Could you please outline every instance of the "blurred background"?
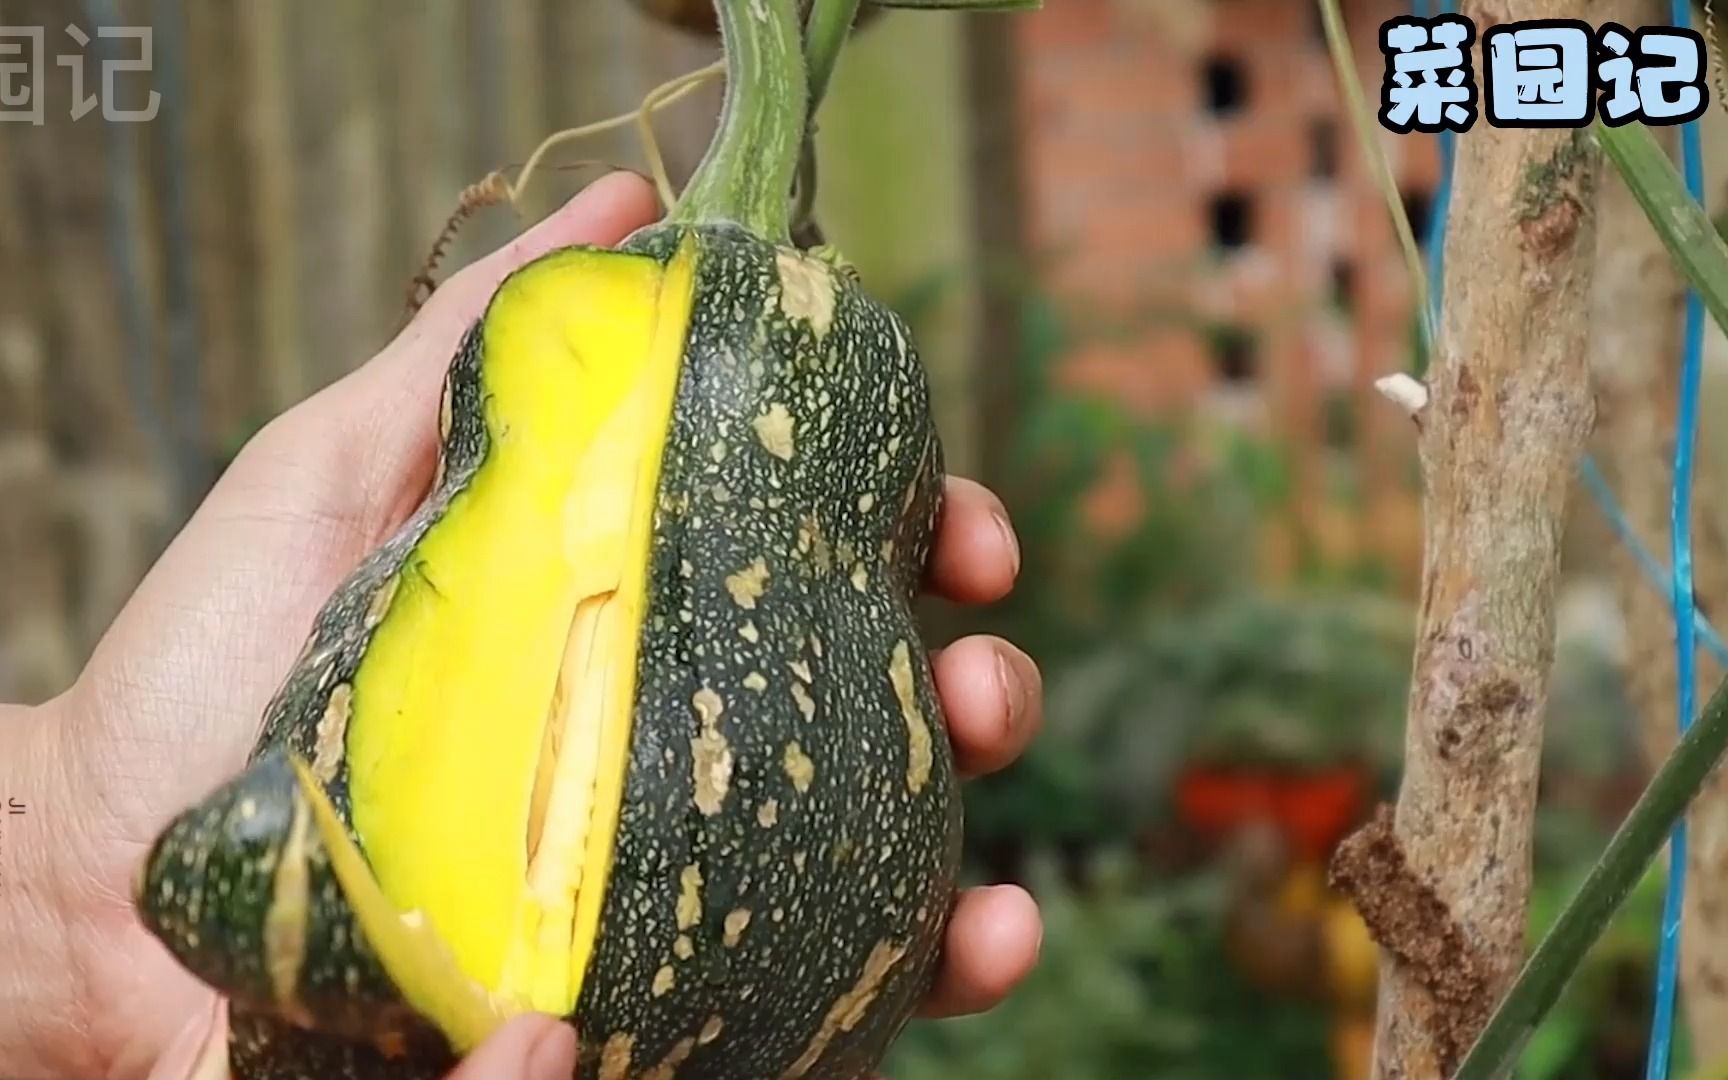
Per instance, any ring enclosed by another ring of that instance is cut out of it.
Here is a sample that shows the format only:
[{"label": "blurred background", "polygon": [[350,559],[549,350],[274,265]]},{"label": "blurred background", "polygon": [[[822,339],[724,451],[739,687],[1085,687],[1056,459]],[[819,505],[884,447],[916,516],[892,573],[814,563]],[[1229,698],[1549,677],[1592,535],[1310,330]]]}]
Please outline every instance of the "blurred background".
[{"label": "blurred background", "polygon": [[[1371,388],[1376,376],[1423,368],[1411,298],[1386,212],[1340,104],[1314,5],[1293,0],[1048,0],[1043,13],[1003,18],[889,12],[859,30],[821,117],[821,223],[875,291],[912,321],[927,360],[953,471],[984,479],[1011,504],[1026,552],[1018,594],[988,611],[930,610],[934,638],[987,630],[1014,639],[1044,665],[1048,733],[1020,765],[968,791],[969,873],[1033,887],[1049,920],[1041,968],[1005,1006],[981,1018],[912,1026],[887,1070],[897,1080],[1181,1080],[1361,1077],[1370,1036],[1375,955],[1351,913],[1324,885],[1327,854],[1396,782],[1422,537],[1413,426]],[[40,701],[63,689],[132,587],[233,454],[263,422],[371,356],[401,327],[409,284],[468,184],[523,160],[546,133],[632,110],[654,85],[714,60],[714,42],[658,22],[628,0],[157,0],[0,0],[0,27],[44,27],[49,58],[42,123],[0,123],[0,700]],[[1606,525],[1578,499],[1544,779],[1534,928],[1552,916],[1641,785],[1640,737],[1622,672],[1632,665]],[[1523,1079],[1638,1076],[1658,895],[1641,891],[1527,1056]],[[611,165],[643,167],[637,138],[626,130],[560,149],[520,210],[482,209],[461,230],[439,277],[500,243]],[[1442,168],[1434,139],[1383,135],[1407,213],[1426,237]],[[719,99],[713,85],[660,114],[656,127],[675,181],[700,157]],[[1410,9],[1396,0],[1347,3],[1363,78],[1379,86],[1378,24]],[[73,119],[72,59],[83,56],[85,88],[131,110],[161,95],[149,123]],[[104,48],[135,57],[136,42],[97,37],[101,26],[150,26],[151,66],[98,85]]]}]

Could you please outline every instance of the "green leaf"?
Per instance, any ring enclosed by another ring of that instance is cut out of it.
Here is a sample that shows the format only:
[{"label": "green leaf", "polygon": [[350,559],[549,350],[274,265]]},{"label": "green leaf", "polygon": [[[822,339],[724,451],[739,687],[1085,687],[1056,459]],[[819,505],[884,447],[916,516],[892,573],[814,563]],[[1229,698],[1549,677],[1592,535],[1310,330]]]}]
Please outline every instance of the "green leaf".
[{"label": "green leaf", "polygon": [[1680,174],[1646,126],[1637,123],[1612,128],[1598,122],[1595,137],[1639,203],[1689,283],[1697,290],[1717,324],[1728,330],[1728,249],[1706,212],[1688,194]]}]

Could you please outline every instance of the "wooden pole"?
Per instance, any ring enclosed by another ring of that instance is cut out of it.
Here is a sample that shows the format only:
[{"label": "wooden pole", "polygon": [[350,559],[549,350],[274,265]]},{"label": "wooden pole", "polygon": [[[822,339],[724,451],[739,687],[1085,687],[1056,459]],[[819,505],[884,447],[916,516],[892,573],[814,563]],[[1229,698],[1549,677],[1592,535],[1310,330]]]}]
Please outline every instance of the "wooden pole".
[{"label": "wooden pole", "polygon": [[[1480,122],[1459,141],[1453,209],[1446,241],[1446,304],[1426,405],[1416,413],[1426,505],[1421,607],[1405,743],[1405,772],[1396,808],[1345,843],[1334,864],[1335,877],[1352,895],[1385,953],[1374,1074],[1381,1080],[1441,1080],[1455,1066],[1522,963],[1543,721],[1554,649],[1556,591],[1566,506],[1593,416],[1586,347],[1599,156],[1583,130],[1499,129]],[[1480,29],[1515,19],[1591,19],[1599,6],[1584,0],[1466,1],[1461,9]]]}]

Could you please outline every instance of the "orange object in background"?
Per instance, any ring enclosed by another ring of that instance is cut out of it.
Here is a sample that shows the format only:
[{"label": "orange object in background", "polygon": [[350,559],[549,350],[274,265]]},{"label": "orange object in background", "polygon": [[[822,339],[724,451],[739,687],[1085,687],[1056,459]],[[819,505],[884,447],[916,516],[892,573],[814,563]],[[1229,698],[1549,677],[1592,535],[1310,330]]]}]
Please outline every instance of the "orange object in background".
[{"label": "orange object in background", "polygon": [[1364,813],[1369,795],[1369,778],[1364,770],[1351,764],[1304,772],[1245,766],[1197,767],[1187,770],[1176,780],[1176,800],[1181,823],[1220,840],[1255,821],[1269,822],[1276,826],[1296,857],[1306,860],[1326,860],[1334,846]]},{"label": "orange object in background", "polygon": [[1325,1001],[1331,1014],[1329,1040],[1338,1080],[1366,1080],[1371,1064],[1379,952],[1351,903],[1326,885],[1326,863],[1333,849],[1367,810],[1371,779],[1363,769],[1347,765],[1305,772],[1263,766],[1190,767],[1176,781],[1177,815],[1182,824],[1216,843],[1229,868],[1230,882],[1224,933],[1232,963],[1246,981],[1268,993]]}]

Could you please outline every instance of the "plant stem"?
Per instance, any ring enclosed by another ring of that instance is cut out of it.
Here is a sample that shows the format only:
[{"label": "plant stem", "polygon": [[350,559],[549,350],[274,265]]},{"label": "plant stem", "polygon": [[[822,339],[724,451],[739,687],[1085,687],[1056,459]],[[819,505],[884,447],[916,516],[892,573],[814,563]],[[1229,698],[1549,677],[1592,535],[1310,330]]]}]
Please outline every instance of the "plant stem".
[{"label": "plant stem", "polygon": [[809,112],[813,118],[825,95],[841,49],[849,37],[861,0],[814,0],[809,17],[805,42],[805,54],[807,59]]},{"label": "plant stem", "polygon": [[795,206],[792,215],[793,241],[801,247],[809,246],[819,238],[821,232],[812,223],[816,194],[817,165],[815,143],[815,119],[832,77],[841,50],[849,38],[861,0],[813,0],[804,37],[808,90],[808,112],[806,129],[796,172]]},{"label": "plant stem", "polygon": [[1697,290],[1717,325],[1728,329],[1728,249],[1704,210],[1687,194],[1682,177],[1647,126],[1635,123],[1612,128],[1597,122],[1595,138],[1627,184],[1687,280]]},{"label": "plant stem", "polygon": [[1427,274],[1389,162],[1379,140],[1380,132],[1354,61],[1355,54],[1345,26],[1340,0],[1319,0],[1319,8],[1330,55],[1360,147],[1385,202],[1404,258],[1425,332],[1431,347],[1434,337]]},{"label": "plant stem", "polygon": [[668,221],[687,224],[731,222],[775,243],[790,243],[789,193],[804,134],[807,111],[807,81],[794,0],[716,0],[727,66],[727,83],[720,123],[713,141]]},{"label": "plant stem", "polygon": [[1672,829],[1728,747],[1728,680],[1720,685],[1698,719],[1654,777],[1578,891],[1540,943],[1452,1080],[1489,1080],[1506,1074],[1541,1018],[1548,1012],[1592,945],[1601,937],[1609,921],[1655,858]]}]

